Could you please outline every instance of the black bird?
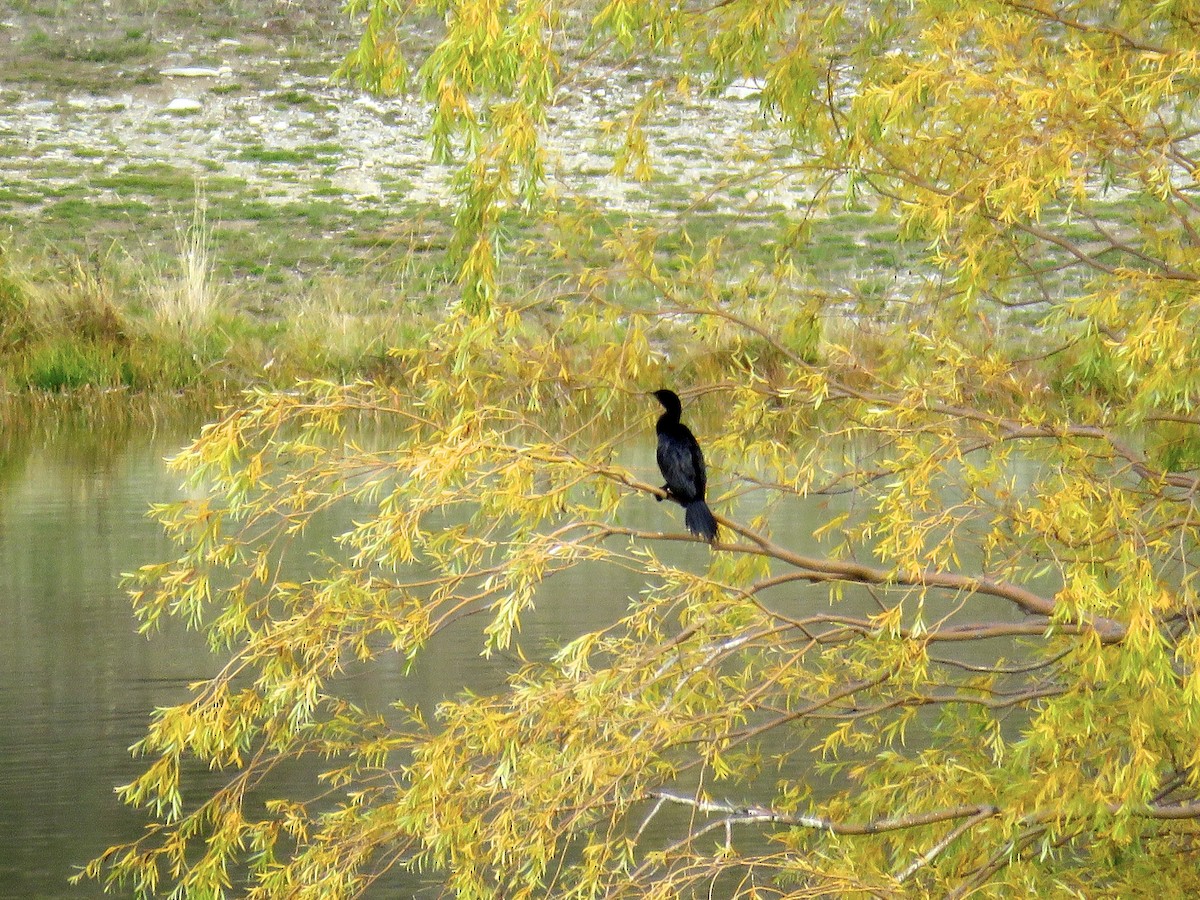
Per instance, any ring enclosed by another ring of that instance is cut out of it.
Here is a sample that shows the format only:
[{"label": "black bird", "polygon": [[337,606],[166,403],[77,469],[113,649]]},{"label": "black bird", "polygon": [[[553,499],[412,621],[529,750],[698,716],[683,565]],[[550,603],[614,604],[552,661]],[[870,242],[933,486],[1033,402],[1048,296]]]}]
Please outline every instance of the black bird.
[{"label": "black bird", "polygon": [[661,389],[653,393],[665,410],[656,423],[657,443],[657,463],[666,481],[663,487],[669,498],[684,506],[686,528],[692,533],[711,543],[717,537],[717,523],[705,501],[706,471],[702,452],[694,435],[681,421],[682,404],[679,397],[671,390]]}]

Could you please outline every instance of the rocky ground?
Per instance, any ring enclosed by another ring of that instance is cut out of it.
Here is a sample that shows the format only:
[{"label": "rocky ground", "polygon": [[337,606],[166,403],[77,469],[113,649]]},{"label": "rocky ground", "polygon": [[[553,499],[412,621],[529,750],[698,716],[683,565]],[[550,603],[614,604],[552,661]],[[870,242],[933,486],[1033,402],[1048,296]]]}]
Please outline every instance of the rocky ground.
[{"label": "rocky ground", "polygon": [[[354,377],[390,366],[388,349],[423,337],[460,291],[446,250],[454,215],[453,167],[433,164],[427,131],[430,110],[418,96],[376,97],[333,75],[361,34],[336,1],[294,0],[10,0],[0,11],[0,275],[15,270],[30,297],[46,284],[52,312],[33,324],[7,328],[0,308],[0,340],[25,355],[0,363],[0,392],[102,385],[140,388],[166,380],[180,387],[213,381],[233,385],[303,376]],[[801,158],[761,112],[756,84],[740,83],[668,98],[646,129],[654,171],[649,181],[613,175],[615,139],[604,126],[627,115],[656,79],[672,85],[678,74],[629,60],[595,60],[558,91],[544,136],[556,192],[698,245],[717,235],[741,258],[771,260],[782,225],[806,221],[810,227],[793,260],[842,292],[847,306],[905,288],[897,276],[913,253],[868,209],[836,204],[812,216]],[[524,286],[543,285],[556,262],[530,256],[505,269]],[[438,37],[437,19],[411,26],[416,58]],[[537,225],[514,213],[510,236],[517,242]]]},{"label": "rocky ground", "polygon": [[[356,38],[356,23],[343,18],[335,4],[243,2],[194,4],[63,1],[56,4],[11,4],[0,25],[0,225],[16,236],[42,232],[54,246],[83,243],[94,249],[106,239],[168,244],[175,224],[200,189],[216,226],[227,235],[234,269],[256,273],[261,267],[239,259],[237,232],[257,230],[284,268],[306,268],[303,252],[288,252],[289,239],[367,235],[421,221],[437,232],[452,201],[448,168],[431,163],[426,108],[418,98],[377,98],[330,77]],[[767,132],[756,131],[757,103],[753,86],[737,86],[723,96],[676,104],[651,130],[657,172],[651,186],[610,176],[611,156],[597,125],[621,115],[639,96],[649,77],[643,71],[605,71],[559,97],[548,136],[558,177],[616,210],[674,213],[693,207],[709,212],[742,209],[748,194],[766,214],[794,206],[800,188],[782,183],[757,192],[725,180],[772,150]],[[280,235],[266,220],[289,222]]]}]

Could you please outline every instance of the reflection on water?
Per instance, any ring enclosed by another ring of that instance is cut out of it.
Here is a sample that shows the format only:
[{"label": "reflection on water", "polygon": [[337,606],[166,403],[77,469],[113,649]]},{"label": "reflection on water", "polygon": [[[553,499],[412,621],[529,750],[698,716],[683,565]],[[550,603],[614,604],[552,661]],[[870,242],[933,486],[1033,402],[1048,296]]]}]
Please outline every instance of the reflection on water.
[{"label": "reflection on water", "polygon": [[[148,505],[178,496],[178,477],[167,472],[162,459],[185,442],[196,423],[158,430],[135,427],[102,428],[87,422],[76,426],[0,433],[0,678],[0,898],[101,896],[101,887],[90,883],[71,890],[65,879],[80,865],[112,844],[137,837],[144,818],[118,803],[112,787],[129,781],[143,766],[126,749],[142,736],[151,709],[182,700],[189,682],[213,673],[217,664],[200,637],[171,622],[151,640],[138,636],[127,598],[118,585],[119,573],[167,556],[173,548],[146,514]],[[438,636],[409,675],[402,676],[402,661],[391,656],[347,677],[338,688],[351,700],[382,713],[397,698],[421,705],[428,716],[438,701],[466,687],[485,692],[495,689],[515,664],[510,658],[481,658],[479,629],[463,628]],[[539,594],[536,613],[523,622],[522,649],[531,657],[581,633],[611,623],[646,586],[633,573],[612,566],[601,573],[581,567],[555,576]],[[771,516],[776,533],[796,550],[812,551],[812,528],[836,512],[815,501],[779,509]],[[679,529],[680,510],[670,504],[630,503],[625,524],[652,529]],[[811,603],[827,608],[826,587],[790,587],[776,601],[792,615]],[[699,545],[678,544],[660,549],[665,558],[691,568],[701,569],[709,551]],[[378,885],[371,896],[410,896],[420,883],[398,873],[389,884]],[[272,787],[283,792],[307,784],[322,765],[314,761],[311,771],[283,772]],[[653,480],[653,446],[649,438],[627,465]],[[868,594],[853,598],[849,594],[840,611],[861,615],[877,610]],[[1004,620],[1016,614],[996,600],[986,616]],[[201,771],[191,775],[197,791],[221,776]],[[965,653],[995,651],[980,644]]]},{"label": "reflection on water", "polygon": [[183,696],[188,681],[205,673],[211,664],[198,636],[175,632],[151,642],[137,635],[128,600],[116,585],[119,573],[169,550],[159,528],[145,517],[148,503],[174,496],[176,478],[165,473],[162,457],[180,444],[182,435],[139,432],[137,441],[83,427],[41,434],[25,429],[23,441],[7,434],[0,479],[0,681],[0,893],[3,897],[86,896],[89,889],[71,890],[65,880],[73,869],[120,837],[137,835],[141,818],[117,803],[112,786],[129,780],[138,768],[125,749],[142,735],[150,709]]},{"label": "reflection on water", "polygon": [[[163,459],[185,443],[196,424],[153,430],[130,426],[105,429],[90,423],[70,427],[8,429],[0,437],[0,622],[0,807],[0,898],[102,896],[101,886],[90,882],[73,889],[66,880],[75,869],[110,845],[138,837],[145,819],[119,802],[112,788],[129,781],[144,767],[127,751],[143,734],[152,709],[183,700],[189,683],[218,669],[202,638],[171,621],[150,638],[140,636],[119,576],[143,563],[164,559],[174,548],[147,514],[149,504],[178,498],[180,477],[167,471]],[[438,636],[407,677],[400,658],[384,658],[343,680],[338,690],[357,703],[383,712],[399,697],[431,714],[436,703],[463,688],[493,691],[516,665],[511,657],[482,658],[479,629],[462,628]],[[576,569],[557,576],[538,599],[537,613],[524,623],[522,644],[534,654],[619,616],[642,587],[629,572],[612,571],[602,580]],[[408,896],[420,883],[398,872],[388,885],[377,885],[371,896]],[[323,765],[314,761],[311,771],[282,772],[271,787],[285,792],[292,778],[299,791]],[[646,527],[669,528],[673,508],[646,503]],[[701,566],[708,549],[683,545],[670,552]],[[221,776],[200,770],[190,776],[197,791]]]}]

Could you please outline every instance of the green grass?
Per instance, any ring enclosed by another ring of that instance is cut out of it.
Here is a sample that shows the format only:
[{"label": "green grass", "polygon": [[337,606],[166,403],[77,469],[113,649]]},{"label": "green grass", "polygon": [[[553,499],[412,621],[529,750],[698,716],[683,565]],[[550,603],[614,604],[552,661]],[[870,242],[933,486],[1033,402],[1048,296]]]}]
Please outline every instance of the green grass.
[{"label": "green grass", "polygon": [[43,212],[44,217],[63,223],[76,223],[84,221],[93,221],[99,218],[109,220],[125,216],[138,216],[150,213],[153,209],[144,202],[131,200],[115,201],[96,201],[79,198],[69,198],[48,205]]},{"label": "green grass", "polygon": [[[389,346],[428,332],[436,307],[411,299],[400,311],[392,307],[395,274],[350,279],[328,273],[309,278],[274,268],[261,274],[260,283],[279,281],[284,301],[261,307],[262,292],[235,296],[232,304],[212,305],[201,318],[164,314],[163,291],[176,292],[182,284],[178,271],[138,270],[130,259],[116,252],[88,261],[64,257],[59,269],[46,262],[0,255],[0,387],[58,395],[86,390],[205,391],[255,383],[286,385],[301,377],[357,377],[390,372]],[[176,250],[182,261],[195,256],[194,241]],[[213,284],[204,289],[230,291],[230,284]]]},{"label": "green grass", "polygon": [[273,164],[278,163],[301,163],[313,160],[316,156],[310,151],[299,149],[267,148],[260,146],[246,148],[237,154],[236,158],[242,161]]},{"label": "green grass", "polygon": [[43,194],[30,191],[15,187],[0,187],[0,203],[40,204],[45,198]]},{"label": "green grass", "polygon": [[112,347],[63,339],[47,345],[39,346],[30,353],[25,365],[24,381],[29,388],[56,393],[90,386],[105,388],[132,384],[133,374],[131,369]]},{"label": "green grass", "polygon": [[282,109],[291,108],[304,109],[311,112],[320,112],[332,108],[332,104],[318,98],[306,91],[295,89],[289,89],[271,95],[270,98],[275,106]]},{"label": "green grass", "polygon": [[163,56],[164,50],[149,31],[136,24],[114,30],[110,25],[58,27],[57,15],[47,15],[47,28],[36,25],[19,34],[8,53],[0,53],[0,83],[41,83],[53,89],[77,90],[108,94],[118,87],[136,82],[146,76],[146,68]]},{"label": "green grass", "polygon": [[160,199],[178,201],[190,200],[195,193],[197,179],[196,174],[192,171],[160,163],[154,164],[126,166],[115,174],[94,179],[92,183],[98,187],[111,189],[120,194],[135,193]]},{"label": "green grass", "polygon": [[246,147],[236,154],[235,158],[242,161],[269,164],[300,164],[315,161],[325,157],[339,157],[345,150],[340,144],[330,143],[318,143],[310,145],[292,148],[270,148],[260,145]]},{"label": "green grass", "polygon": [[334,197],[341,198],[345,196],[343,189],[329,182],[320,182],[313,185],[309,188],[309,195],[313,197],[326,198],[330,198]]},{"label": "green grass", "polygon": [[55,45],[55,39],[46,31],[39,27],[33,27],[19,43],[20,49],[28,53],[42,53],[47,54],[51,52]]},{"label": "green grass", "polygon": [[112,64],[125,64],[135,60],[146,60],[159,54],[152,38],[140,28],[127,28],[119,35],[110,37],[100,36],[84,39],[61,48],[62,58],[93,63]]}]

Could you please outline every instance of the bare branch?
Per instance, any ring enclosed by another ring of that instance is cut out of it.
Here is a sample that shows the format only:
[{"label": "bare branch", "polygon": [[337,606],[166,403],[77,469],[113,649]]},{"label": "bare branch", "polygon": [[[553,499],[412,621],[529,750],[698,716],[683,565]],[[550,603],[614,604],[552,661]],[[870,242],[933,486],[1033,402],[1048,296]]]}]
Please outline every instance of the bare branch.
[{"label": "bare branch", "polygon": [[[1010,601],[1029,614],[1052,617],[1058,606],[1053,599],[1043,597],[1021,586],[983,576],[972,576],[928,570],[910,573],[869,566],[858,562],[805,556],[778,545],[765,536],[717,514],[716,520],[728,530],[748,538],[751,545],[720,542],[713,545],[715,549],[765,555],[793,566],[803,572],[802,579],[812,581],[839,581],[886,586],[931,588],[994,596]],[[645,540],[692,541],[699,540],[691,535],[644,531],[626,527],[604,525],[600,536],[626,536]],[[1125,635],[1125,626],[1117,620],[1091,615],[1084,620],[1106,643],[1119,643]],[[660,489],[636,480],[626,472],[608,471],[606,475],[636,490],[656,495]]]},{"label": "bare branch", "polygon": [[870,835],[925,826],[941,822],[976,816],[986,812],[987,816],[999,814],[998,808],[990,805],[971,805],[858,823],[847,823],[823,817],[789,813],[758,805],[740,806],[724,801],[708,800],[661,790],[648,792],[647,798],[689,806],[703,813],[725,816],[734,824],[766,823],[809,828],[841,835]]},{"label": "bare branch", "polygon": [[956,840],[963,834],[981,822],[996,814],[993,808],[989,807],[982,809],[970,818],[958,824],[928,850],[895,876],[899,883],[903,883],[923,867],[930,864]]}]

